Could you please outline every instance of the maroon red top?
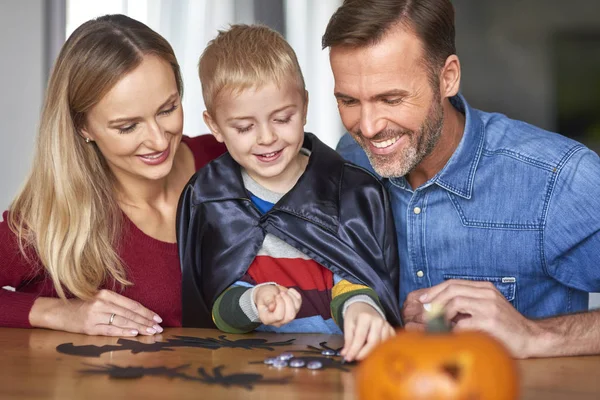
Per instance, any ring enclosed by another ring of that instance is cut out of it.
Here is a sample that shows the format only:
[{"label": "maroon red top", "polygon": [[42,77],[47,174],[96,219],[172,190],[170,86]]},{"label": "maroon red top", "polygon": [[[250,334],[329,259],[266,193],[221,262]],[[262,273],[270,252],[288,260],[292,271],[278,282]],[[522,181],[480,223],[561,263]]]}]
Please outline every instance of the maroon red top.
[{"label": "maroon red top", "polygon": [[[123,244],[120,255],[126,267],[128,281],[134,283],[119,293],[140,303],[160,315],[163,320],[162,326],[181,326],[181,274],[176,244],[159,241],[145,234],[134,225],[132,221],[125,217]],[[8,212],[4,212],[3,219],[0,223],[0,287],[9,286],[16,288],[15,292],[0,289],[0,327],[30,328],[29,314],[36,297],[57,297],[51,281],[37,259],[27,262],[19,251],[17,239],[6,222]],[[182,141],[188,145],[194,155],[196,167],[198,170],[213,159],[225,152],[225,146],[217,142],[211,134],[192,138],[184,136]]]}]

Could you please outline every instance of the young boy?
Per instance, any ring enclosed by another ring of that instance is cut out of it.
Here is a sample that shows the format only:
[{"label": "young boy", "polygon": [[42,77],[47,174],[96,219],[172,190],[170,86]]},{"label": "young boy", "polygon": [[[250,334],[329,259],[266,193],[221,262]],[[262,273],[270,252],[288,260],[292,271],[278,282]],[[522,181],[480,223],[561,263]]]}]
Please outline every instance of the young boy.
[{"label": "young boy", "polygon": [[183,275],[183,326],[217,327],[225,332],[238,333],[253,331],[344,333],[345,344],[342,354],[348,361],[363,358],[375,344],[394,334],[393,326],[400,325],[398,298],[398,259],[393,219],[383,185],[369,173],[347,162],[313,135],[304,132],[308,101],[303,78],[294,51],[280,34],[264,26],[234,25],[211,41],[200,58],[199,72],[206,109],[204,119],[213,135],[227,146],[228,153],[199,170],[185,188],[178,210],[178,239]]}]

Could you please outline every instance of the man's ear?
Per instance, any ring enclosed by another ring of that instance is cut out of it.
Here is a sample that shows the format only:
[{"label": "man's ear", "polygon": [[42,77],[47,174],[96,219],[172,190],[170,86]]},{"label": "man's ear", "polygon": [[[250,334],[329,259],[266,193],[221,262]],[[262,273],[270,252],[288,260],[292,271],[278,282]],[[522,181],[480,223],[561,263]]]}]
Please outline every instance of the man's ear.
[{"label": "man's ear", "polygon": [[212,117],[208,112],[209,111],[204,111],[203,114],[203,118],[206,125],[207,125],[211,132],[218,142],[223,143],[224,139],[222,134],[218,126],[215,121]]},{"label": "man's ear", "polygon": [[459,91],[460,87],[461,71],[460,62],[457,56],[453,54],[448,57],[442,70],[440,77],[440,87],[442,98],[452,97],[456,95]]}]

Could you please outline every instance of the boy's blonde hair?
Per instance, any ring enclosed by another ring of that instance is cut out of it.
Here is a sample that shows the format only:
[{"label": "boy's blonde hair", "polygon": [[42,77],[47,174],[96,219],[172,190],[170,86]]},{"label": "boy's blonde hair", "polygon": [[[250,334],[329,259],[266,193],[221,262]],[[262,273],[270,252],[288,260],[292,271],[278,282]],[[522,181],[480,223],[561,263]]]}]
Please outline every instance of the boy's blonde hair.
[{"label": "boy's blonde hair", "polygon": [[214,39],[210,41],[200,58],[199,65],[199,73],[205,105],[209,114],[213,114],[216,98],[224,90],[229,90],[233,93],[239,92],[249,88],[257,88],[274,81],[279,87],[286,79],[296,79],[299,88],[304,94],[305,84],[300,67],[294,51],[281,34],[263,25],[253,25],[237,24],[232,26],[226,31],[220,31]]}]

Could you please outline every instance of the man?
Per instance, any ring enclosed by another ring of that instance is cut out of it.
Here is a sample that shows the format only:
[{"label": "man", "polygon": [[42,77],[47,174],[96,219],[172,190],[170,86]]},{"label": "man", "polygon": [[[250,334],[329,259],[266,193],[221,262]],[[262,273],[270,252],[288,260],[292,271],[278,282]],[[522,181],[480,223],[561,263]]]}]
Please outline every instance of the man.
[{"label": "man", "polygon": [[400,301],[406,329],[422,327],[426,304],[440,304],[457,329],[485,330],[503,342],[517,358],[600,353],[600,312],[587,312],[588,292],[600,290],[600,165],[599,157],[580,143],[498,114],[490,114],[471,108],[459,92],[461,66],[455,50],[454,10],[449,0],[346,0],[332,17],[323,37],[323,48],[329,47],[340,116],[349,133],[341,139],[337,150],[348,159],[385,177],[393,208],[400,253]]}]

